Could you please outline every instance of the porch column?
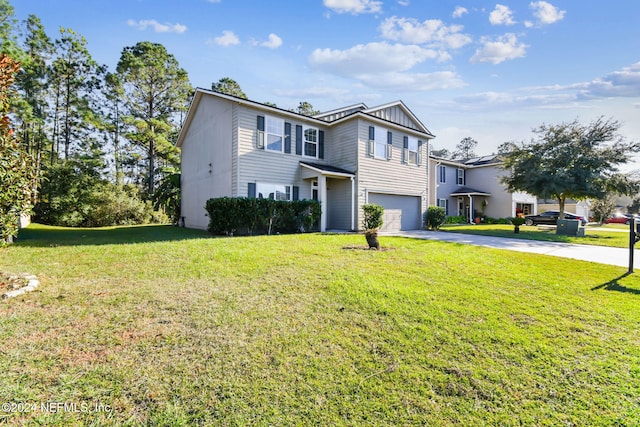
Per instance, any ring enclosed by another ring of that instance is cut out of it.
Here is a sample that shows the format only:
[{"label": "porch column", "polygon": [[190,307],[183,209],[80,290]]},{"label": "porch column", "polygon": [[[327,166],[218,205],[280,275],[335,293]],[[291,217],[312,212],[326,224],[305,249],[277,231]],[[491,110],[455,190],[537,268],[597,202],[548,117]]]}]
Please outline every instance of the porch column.
[{"label": "porch column", "polygon": [[321,232],[325,232],[327,224],[327,193],[326,176],[321,174],[320,174],[318,178],[318,185],[319,199],[321,203],[321,207],[320,230]]},{"label": "porch column", "polygon": [[470,195],[468,196],[470,201],[469,206],[469,219],[470,223],[474,223],[473,206],[473,196]]}]

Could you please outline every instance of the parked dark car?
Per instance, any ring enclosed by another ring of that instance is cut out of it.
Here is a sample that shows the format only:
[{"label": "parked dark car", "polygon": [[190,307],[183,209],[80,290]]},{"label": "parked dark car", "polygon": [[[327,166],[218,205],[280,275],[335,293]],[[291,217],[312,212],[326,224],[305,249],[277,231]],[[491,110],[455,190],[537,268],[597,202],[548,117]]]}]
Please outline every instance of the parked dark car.
[{"label": "parked dark car", "polygon": [[[559,217],[559,211],[550,210],[537,215],[529,215],[525,216],[525,225],[531,226],[532,225],[544,224],[549,225],[557,225],[557,221]],[[587,220],[581,216],[576,215],[565,211],[565,219],[579,220],[583,226],[587,224]]]}]

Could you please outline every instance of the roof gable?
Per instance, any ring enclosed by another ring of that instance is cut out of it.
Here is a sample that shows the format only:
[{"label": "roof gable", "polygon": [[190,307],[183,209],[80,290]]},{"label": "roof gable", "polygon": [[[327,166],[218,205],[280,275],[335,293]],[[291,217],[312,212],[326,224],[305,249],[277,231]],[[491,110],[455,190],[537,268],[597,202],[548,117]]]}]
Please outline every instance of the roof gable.
[{"label": "roof gable", "polygon": [[366,110],[368,107],[364,103],[356,104],[325,112],[323,112],[312,117],[330,122],[339,119],[357,112]]},{"label": "roof gable", "polygon": [[417,117],[402,101],[398,100],[390,103],[370,108],[363,111],[363,113],[368,114],[381,119],[402,125],[402,126],[422,132],[431,133]]}]

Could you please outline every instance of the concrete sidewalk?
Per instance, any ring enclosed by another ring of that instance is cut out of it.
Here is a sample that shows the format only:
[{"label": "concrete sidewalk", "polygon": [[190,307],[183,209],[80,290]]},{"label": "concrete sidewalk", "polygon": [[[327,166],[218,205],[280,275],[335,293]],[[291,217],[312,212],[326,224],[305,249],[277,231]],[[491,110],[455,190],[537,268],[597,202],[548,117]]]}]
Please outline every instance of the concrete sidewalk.
[{"label": "concrete sidewalk", "polygon": [[[414,231],[380,232],[380,236],[395,236],[460,243],[486,247],[555,256],[606,264],[628,268],[629,260],[629,248],[615,248],[609,247],[528,240],[477,235],[437,231],[415,230]],[[634,249],[634,265],[639,265],[640,252]]]}]

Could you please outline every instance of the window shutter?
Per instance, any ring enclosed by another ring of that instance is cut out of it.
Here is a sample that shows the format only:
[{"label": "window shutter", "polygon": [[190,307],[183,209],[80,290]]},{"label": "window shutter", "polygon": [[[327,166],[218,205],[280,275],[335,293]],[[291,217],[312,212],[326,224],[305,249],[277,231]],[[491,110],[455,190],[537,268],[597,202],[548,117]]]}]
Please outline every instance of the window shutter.
[{"label": "window shutter", "polygon": [[263,149],[265,144],[264,143],[265,135],[264,137],[265,123],[265,117],[263,116],[257,116],[257,128],[256,147],[262,149]]},{"label": "window shutter", "polygon": [[373,126],[369,126],[369,139],[367,142],[367,154],[370,158],[374,156],[375,133],[375,129]]},{"label": "window shutter", "polygon": [[445,215],[448,215],[449,213],[449,201],[447,198],[445,201]]},{"label": "window shutter", "polygon": [[296,125],[296,154],[298,155],[302,155],[302,150],[303,146],[302,139],[303,134],[303,130],[301,125]]},{"label": "window shutter", "polygon": [[284,140],[284,149],[285,153],[291,153],[291,123],[285,122],[284,127],[284,133],[285,131]]},{"label": "window shutter", "polygon": [[324,159],[324,132],[325,131],[319,130],[318,135],[318,155],[319,159]]},{"label": "window shutter", "polygon": [[423,142],[422,140],[418,140],[418,149],[417,164],[419,167],[422,163],[422,148]]},{"label": "window shutter", "polygon": [[295,201],[299,200],[299,186],[293,186],[293,200]]},{"label": "window shutter", "polygon": [[387,134],[387,158],[388,160],[392,158],[392,152],[393,136],[391,131],[388,131]]},{"label": "window shutter", "polygon": [[248,198],[255,198],[256,196],[256,183],[250,183],[252,182],[248,183]]},{"label": "window shutter", "polygon": [[408,157],[409,157],[408,146],[408,136],[404,136],[403,139],[403,154],[402,163],[403,163],[407,164],[409,160]]}]

